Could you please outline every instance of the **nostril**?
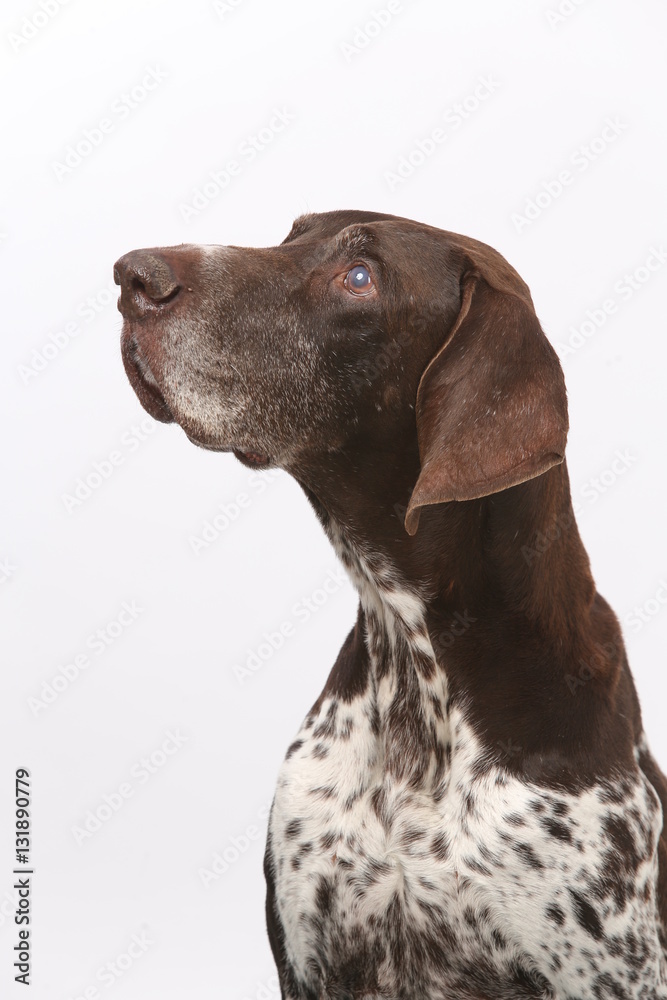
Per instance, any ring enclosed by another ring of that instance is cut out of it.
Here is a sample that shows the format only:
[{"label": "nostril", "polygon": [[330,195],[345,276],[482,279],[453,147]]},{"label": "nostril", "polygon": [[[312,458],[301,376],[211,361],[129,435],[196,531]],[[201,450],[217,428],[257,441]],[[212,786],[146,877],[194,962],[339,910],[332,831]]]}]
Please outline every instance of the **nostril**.
[{"label": "nostril", "polygon": [[125,307],[136,314],[142,314],[156,307],[162,308],[170,303],[178,296],[181,288],[171,267],[165,257],[154,252],[142,251],[135,251],[118,260],[114,269],[114,280],[121,285],[121,299],[119,305],[122,311]]},{"label": "nostril", "polygon": [[147,299],[154,305],[165,305],[175,299],[182,287],[174,282],[161,282],[152,275],[142,276],[135,274],[129,282],[129,288],[134,298],[139,299]]},{"label": "nostril", "polygon": [[171,292],[167,294],[164,298],[160,300],[160,304],[165,304],[169,303],[175,299],[181,290],[181,286],[177,284]]}]

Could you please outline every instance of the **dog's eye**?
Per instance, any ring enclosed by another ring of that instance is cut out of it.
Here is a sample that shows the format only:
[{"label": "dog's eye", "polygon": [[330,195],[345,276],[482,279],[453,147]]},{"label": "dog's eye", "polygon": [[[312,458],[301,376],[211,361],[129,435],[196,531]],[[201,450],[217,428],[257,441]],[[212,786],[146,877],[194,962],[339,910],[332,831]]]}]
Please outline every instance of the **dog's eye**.
[{"label": "dog's eye", "polygon": [[366,294],[372,290],[374,286],[372,278],[368,269],[363,265],[355,265],[347,274],[345,280],[345,287],[350,291],[356,294]]}]

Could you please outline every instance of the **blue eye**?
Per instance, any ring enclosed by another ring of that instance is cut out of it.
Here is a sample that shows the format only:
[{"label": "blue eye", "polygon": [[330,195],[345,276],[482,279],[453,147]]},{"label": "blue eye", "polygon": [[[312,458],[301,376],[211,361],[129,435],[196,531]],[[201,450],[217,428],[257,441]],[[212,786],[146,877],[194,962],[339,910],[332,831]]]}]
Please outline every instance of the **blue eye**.
[{"label": "blue eye", "polygon": [[356,294],[365,294],[371,291],[374,286],[372,278],[368,269],[363,265],[357,265],[348,272],[345,281],[345,285],[348,290]]}]

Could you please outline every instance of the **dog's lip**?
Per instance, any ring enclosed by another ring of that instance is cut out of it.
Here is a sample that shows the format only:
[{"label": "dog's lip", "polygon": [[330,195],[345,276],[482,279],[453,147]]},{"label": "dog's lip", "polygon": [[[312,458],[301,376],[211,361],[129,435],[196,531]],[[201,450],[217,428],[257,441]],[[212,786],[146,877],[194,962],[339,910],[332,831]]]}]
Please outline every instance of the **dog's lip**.
[{"label": "dog's lip", "polygon": [[[160,389],[159,384],[133,333],[129,330],[123,332],[121,343],[123,363],[129,380],[142,405],[153,418],[163,422],[175,422],[175,418]],[[203,439],[184,423],[180,423],[190,441],[197,446],[214,452],[232,452],[239,461],[247,467],[257,470],[267,469],[273,461],[269,455],[249,448],[242,448],[209,440]]]},{"label": "dog's lip", "polygon": [[235,457],[243,464],[247,467],[254,469],[266,469],[271,463],[271,458],[266,454],[254,451],[234,448],[232,450]]},{"label": "dog's lip", "polygon": [[123,332],[121,344],[122,358],[127,376],[143,407],[156,420],[167,423],[174,422],[175,418],[161,392],[157,381],[148,363],[141,353],[137,340],[131,332]]}]

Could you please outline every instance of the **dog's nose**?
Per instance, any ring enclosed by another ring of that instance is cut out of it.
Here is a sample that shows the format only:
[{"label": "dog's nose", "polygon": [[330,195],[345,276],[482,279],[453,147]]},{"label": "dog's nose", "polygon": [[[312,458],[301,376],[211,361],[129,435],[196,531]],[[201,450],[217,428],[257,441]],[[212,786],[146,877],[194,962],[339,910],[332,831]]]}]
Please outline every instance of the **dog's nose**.
[{"label": "dog's nose", "polygon": [[150,312],[163,309],[177,298],[181,288],[168,261],[161,255],[153,251],[143,250],[135,250],[121,257],[114,266],[114,281],[122,287],[118,305],[119,310],[125,316],[141,317]]}]

